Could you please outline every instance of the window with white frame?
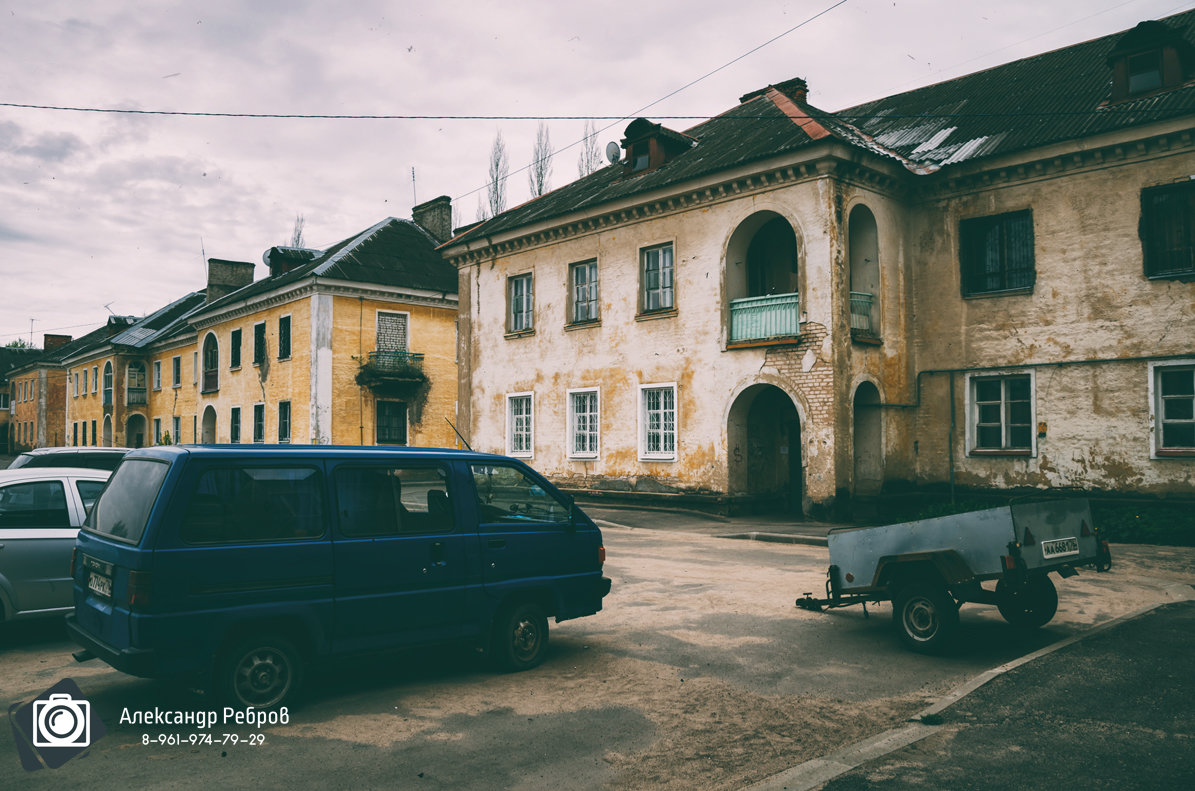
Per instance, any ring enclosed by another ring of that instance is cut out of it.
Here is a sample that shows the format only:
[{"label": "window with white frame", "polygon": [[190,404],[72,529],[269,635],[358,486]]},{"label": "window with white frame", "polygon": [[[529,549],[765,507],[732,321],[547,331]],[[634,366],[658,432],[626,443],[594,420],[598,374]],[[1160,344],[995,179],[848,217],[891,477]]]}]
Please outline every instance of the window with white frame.
[{"label": "window with white frame", "polygon": [[289,443],[291,436],[291,401],[279,401],[278,412],[278,443]]},{"label": "window with white frame", "polygon": [[73,397],[78,397],[79,393],[80,380],[80,376],[78,372],[73,373]]},{"label": "window with white frame", "polygon": [[669,244],[643,249],[641,253],[640,279],[641,285],[641,313],[670,310],[675,307],[674,287],[673,246]]},{"label": "window with white frame", "polygon": [[156,391],[161,389],[161,361],[153,361],[153,389]]},{"label": "window with white frame", "polygon": [[968,393],[970,404],[968,429],[970,451],[974,453],[1032,454],[1035,450],[1034,445],[1033,417],[1034,413],[1032,372],[994,375],[973,375],[969,377]]},{"label": "window with white frame", "polygon": [[172,416],[172,444],[181,444],[182,441],[181,436],[181,416]]},{"label": "window with white frame", "polygon": [[264,416],[265,414],[265,405],[260,403],[253,406],[253,442],[258,443],[264,442],[265,428]]},{"label": "window with white frame", "polygon": [[93,366],[92,371],[92,386],[91,393],[93,394],[97,393],[100,384],[99,379],[99,371],[98,366]]},{"label": "window with white frame", "polygon": [[509,277],[507,288],[508,318],[508,332],[514,333],[531,331],[534,327],[534,301],[532,273],[527,273]]},{"label": "window with white frame", "polygon": [[181,387],[181,356],[174,356],[172,359],[172,387]]},{"label": "window with white frame", "polygon": [[600,410],[599,401],[599,390],[594,388],[568,390],[568,455],[573,458],[596,458],[599,453]]},{"label": "window with white frame", "polygon": [[642,460],[676,460],[677,433],[676,384],[663,384],[641,385],[639,389],[640,400],[639,415],[639,455]]},{"label": "window with white frame", "polygon": [[1151,407],[1155,429],[1154,446],[1157,455],[1175,455],[1186,456],[1195,455],[1195,360],[1186,363],[1166,364],[1151,364],[1153,397]]},{"label": "window with white frame", "polygon": [[82,385],[81,390],[84,395],[86,395],[88,391],[88,371],[85,367],[82,372]]},{"label": "window with white frame", "polygon": [[533,396],[530,392],[507,395],[507,425],[506,429],[507,449],[507,455],[518,457],[532,457],[534,444],[533,429]]},{"label": "window with white frame", "polygon": [[598,298],[598,276],[596,260],[571,264],[569,272],[571,306],[570,323],[580,323],[597,321],[600,317]]}]

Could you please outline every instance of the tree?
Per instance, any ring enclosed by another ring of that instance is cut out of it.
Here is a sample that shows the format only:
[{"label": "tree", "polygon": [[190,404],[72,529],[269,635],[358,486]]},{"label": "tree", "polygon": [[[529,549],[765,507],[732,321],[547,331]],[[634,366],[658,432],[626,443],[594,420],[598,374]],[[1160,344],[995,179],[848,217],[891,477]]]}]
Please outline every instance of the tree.
[{"label": "tree", "polygon": [[16,339],[6,344],[5,343],[5,348],[25,349],[32,349],[34,348],[32,344],[20,338],[16,338]]},{"label": "tree", "polygon": [[303,239],[304,217],[300,213],[296,217],[290,246],[294,248],[303,248]]},{"label": "tree", "polygon": [[506,210],[506,183],[509,173],[509,163],[502,134],[500,130],[496,134],[491,152],[489,167],[489,182],[486,189],[487,195],[488,213],[487,218],[495,216]]},{"label": "tree", "polygon": [[532,162],[528,170],[529,189],[532,197],[538,197],[549,191],[552,166],[551,158],[552,152],[548,128],[544,122],[539,123],[532,158]]},{"label": "tree", "polygon": [[578,172],[580,177],[584,177],[595,171],[601,167],[601,154],[598,149],[597,132],[594,121],[588,119],[585,125],[584,136],[578,162]]}]

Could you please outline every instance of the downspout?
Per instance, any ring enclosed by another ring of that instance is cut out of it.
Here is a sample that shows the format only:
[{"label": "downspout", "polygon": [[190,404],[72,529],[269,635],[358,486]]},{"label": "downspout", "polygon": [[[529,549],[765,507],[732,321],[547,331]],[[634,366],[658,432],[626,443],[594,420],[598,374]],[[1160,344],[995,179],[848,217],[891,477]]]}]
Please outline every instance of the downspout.
[{"label": "downspout", "polygon": [[950,500],[951,505],[955,505],[955,471],[954,448],[954,437],[956,428],[955,385],[954,373],[950,373],[949,378],[949,388],[950,420],[948,434],[948,459]]}]

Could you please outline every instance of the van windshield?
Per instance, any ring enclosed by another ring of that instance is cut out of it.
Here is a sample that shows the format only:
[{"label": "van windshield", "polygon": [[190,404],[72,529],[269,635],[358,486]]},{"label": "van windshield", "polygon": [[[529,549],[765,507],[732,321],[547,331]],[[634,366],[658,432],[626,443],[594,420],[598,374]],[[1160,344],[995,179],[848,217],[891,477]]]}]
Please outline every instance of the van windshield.
[{"label": "van windshield", "polygon": [[152,460],[132,459],[120,465],[93,509],[85,529],[91,532],[106,535],[124,542],[135,544],[139,542],[146,528],[149,514],[158,494],[169,467],[168,463]]}]

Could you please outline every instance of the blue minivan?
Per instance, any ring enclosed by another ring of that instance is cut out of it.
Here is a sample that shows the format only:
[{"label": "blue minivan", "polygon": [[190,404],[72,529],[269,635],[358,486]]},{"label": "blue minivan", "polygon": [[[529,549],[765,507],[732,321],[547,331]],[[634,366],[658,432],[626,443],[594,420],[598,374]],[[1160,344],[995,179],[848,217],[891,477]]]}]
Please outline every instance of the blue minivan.
[{"label": "blue minivan", "polygon": [[565,495],[523,462],[502,456],[455,450],[411,448],[234,445],[230,446],[166,446],[135,450],[121,462],[78,536],[72,565],[75,611],[66,621],[81,660],[98,657],[122,672],[144,677],[201,677],[228,703],[261,709],[277,708],[296,696],[310,660],[357,652],[461,640],[482,646],[506,669],[521,670],[541,663],[548,642],[548,616],[560,621],[598,613],[611,582],[602,575],[605,553],[599,528]]}]

